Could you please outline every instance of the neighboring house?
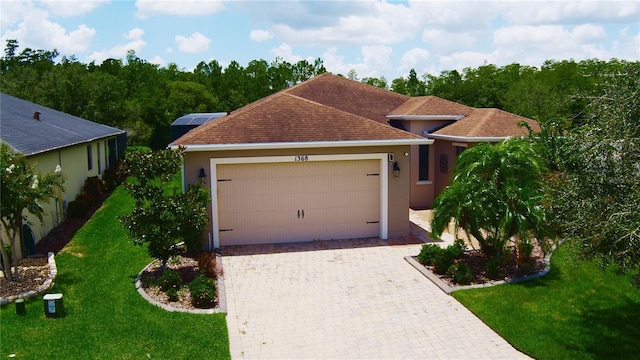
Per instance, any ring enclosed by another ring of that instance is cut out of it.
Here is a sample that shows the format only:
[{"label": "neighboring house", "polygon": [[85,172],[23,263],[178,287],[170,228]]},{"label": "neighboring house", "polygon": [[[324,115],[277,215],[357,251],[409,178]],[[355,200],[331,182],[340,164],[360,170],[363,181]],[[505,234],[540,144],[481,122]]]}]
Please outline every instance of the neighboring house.
[{"label": "neighboring house", "polygon": [[[28,215],[31,231],[26,232],[25,239],[27,253],[31,252],[34,245],[63,220],[67,203],[75,199],[76,195],[80,193],[87,177],[100,176],[105,169],[116,163],[123,154],[126,146],[126,132],[115,128],[96,123],[49,108],[4,94],[0,94],[0,134],[2,141],[6,143],[16,152],[23,153],[29,162],[37,164],[37,171],[43,173],[53,172],[59,164],[65,177],[65,190],[59,203],[53,200],[46,204],[42,204],[45,210],[44,219],[42,223],[32,215]],[[2,230],[2,237],[6,236]]]},{"label": "neighboring house", "polygon": [[205,123],[223,116],[228,114],[225,112],[219,112],[215,113],[194,113],[185,115],[180,117],[173,122],[170,127],[170,141],[172,142],[185,134],[189,131]]},{"label": "neighboring house", "polygon": [[517,122],[526,121],[535,129],[539,128],[534,121],[495,109],[475,109],[432,96],[412,98],[330,74],[324,74],[260,100],[192,130],[172,143],[172,147],[185,146],[183,186],[200,182],[211,190],[209,238],[214,247],[230,245],[370,237],[386,238],[409,236],[409,208],[429,207],[438,192],[448,184],[457,152],[481,141],[495,142],[507,137],[524,135],[525,131],[517,126]]}]

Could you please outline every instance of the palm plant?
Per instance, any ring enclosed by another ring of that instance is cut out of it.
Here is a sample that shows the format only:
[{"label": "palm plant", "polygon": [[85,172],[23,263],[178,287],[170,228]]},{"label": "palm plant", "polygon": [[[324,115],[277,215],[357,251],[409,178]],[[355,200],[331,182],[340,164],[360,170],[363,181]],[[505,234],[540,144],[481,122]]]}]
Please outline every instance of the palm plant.
[{"label": "palm plant", "polygon": [[545,196],[543,176],[545,169],[544,163],[529,141],[519,138],[510,138],[495,145],[483,143],[464,151],[458,158],[454,170],[452,183],[440,194],[433,204],[434,216],[431,224],[433,235],[439,237],[453,218],[455,232],[464,231],[470,240],[472,236],[477,240],[481,250],[489,258],[498,257],[502,258],[509,243],[524,244],[517,247],[525,250],[534,238],[540,241],[553,237],[553,229],[546,219]]}]

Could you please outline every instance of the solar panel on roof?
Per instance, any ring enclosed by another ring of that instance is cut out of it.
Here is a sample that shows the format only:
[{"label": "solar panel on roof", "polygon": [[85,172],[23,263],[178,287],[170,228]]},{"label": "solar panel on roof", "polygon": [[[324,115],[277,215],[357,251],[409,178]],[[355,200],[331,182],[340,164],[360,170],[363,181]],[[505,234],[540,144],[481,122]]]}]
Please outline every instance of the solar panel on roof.
[{"label": "solar panel on roof", "polygon": [[217,112],[215,113],[198,113],[188,114],[178,118],[170,125],[201,125],[211,120],[227,115],[227,112]]}]

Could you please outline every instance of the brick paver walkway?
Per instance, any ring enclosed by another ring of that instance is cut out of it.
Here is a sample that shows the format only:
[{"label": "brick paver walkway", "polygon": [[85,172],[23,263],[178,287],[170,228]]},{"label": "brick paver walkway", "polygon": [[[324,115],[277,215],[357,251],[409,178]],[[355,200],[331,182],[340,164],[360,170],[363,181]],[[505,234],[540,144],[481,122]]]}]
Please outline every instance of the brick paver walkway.
[{"label": "brick paver walkway", "polygon": [[453,298],[445,294],[404,260],[404,256],[418,254],[420,244],[393,244],[377,239],[364,240],[344,240],[285,245],[234,247],[223,248],[223,261],[228,313],[227,317],[231,356],[235,359],[425,359],[437,358],[472,359],[526,358]]}]

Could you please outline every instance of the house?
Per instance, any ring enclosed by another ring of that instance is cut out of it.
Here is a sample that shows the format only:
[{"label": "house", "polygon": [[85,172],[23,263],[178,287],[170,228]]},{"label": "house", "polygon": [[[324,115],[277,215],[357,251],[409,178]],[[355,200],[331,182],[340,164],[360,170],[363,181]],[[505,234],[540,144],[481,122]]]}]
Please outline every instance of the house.
[{"label": "house", "polygon": [[413,98],[326,73],[257,101],[216,120],[199,126],[173,142],[172,147],[185,146],[183,186],[200,182],[211,191],[209,237],[213,247],[247,244],[371,237],[388,238],[409,235],[409,208],[429,207],[438,192],[448,184],[457,153],[479,142],[495,142],[510,136],[524,135],[525,131],[516,122],[524,121],[537,128],[536,122],[496,109],[476,109],[431,96]]},{"label": "house", "polygon": [[101,176],[103,171],[122,157],[126,146],[126,135],[124,131],[109,126],[96,123],[27,101],[5,94],[0,94],[0,134],[2,141],[6,143],[15,151],[23,154],[29,162],[37,164],[37,171],[44,173],[53,172],[59,164],[65,177],[65,190],[59,203],[52,201],[42,205],[45,210],[44,221],[42,222],[32,215],[28,215],[30,231],[26,232],[24,245],[27,254],[33,250],[33,246],[64,219],[66,204],[74,199],[81,191],[87,177]]}]

